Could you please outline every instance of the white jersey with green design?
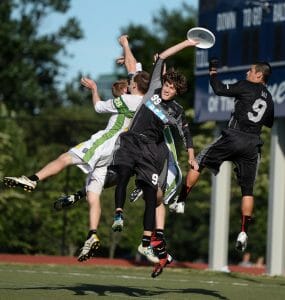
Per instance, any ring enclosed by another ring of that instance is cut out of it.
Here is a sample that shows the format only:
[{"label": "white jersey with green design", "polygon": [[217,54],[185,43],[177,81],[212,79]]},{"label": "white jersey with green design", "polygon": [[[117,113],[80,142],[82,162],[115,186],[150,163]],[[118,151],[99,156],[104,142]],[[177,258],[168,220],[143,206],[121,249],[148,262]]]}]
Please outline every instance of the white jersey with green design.
[{"label": "white jersey with green design", "polygon": [[97,102],[95,106],[95,111],[99,113],[110,113],[112,114],[105,129],[99,131],[93,135],[92,135],[90,139],[70,149],[69,152],[78,157],[82,160],[82,164],[77,165],[86,173],[92,172],[94,168],[103,166],[109,163],[114,148],[115,142],[120,133],[127,129],[134,114],[142,99],[142,96],[126,94],[114,99],[109,99],[111,100]]}]

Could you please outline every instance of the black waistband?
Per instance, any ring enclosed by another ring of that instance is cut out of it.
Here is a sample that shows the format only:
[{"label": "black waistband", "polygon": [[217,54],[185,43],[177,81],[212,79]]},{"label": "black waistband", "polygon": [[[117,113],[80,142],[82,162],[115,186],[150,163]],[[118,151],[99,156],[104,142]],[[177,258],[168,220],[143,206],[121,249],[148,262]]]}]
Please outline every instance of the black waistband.
[{"label": "black waistband", "polygon": [[231,118],[231,119],[228,124],[228,128],[230,129],[234,129],[245,133],[253,135],[258,136],[260,135],[260,131],[259,133],[256,128],[247,127],[243,126],[241,126],[236,118]]}]

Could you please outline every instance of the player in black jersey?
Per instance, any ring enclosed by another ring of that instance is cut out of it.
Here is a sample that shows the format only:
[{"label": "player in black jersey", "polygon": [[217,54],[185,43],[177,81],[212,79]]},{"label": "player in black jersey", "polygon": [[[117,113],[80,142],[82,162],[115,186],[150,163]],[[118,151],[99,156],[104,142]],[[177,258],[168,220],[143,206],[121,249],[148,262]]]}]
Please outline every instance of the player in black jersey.
[{"label": "player in black jersey", "polygon": [[220,165],[225,161],[232,161],[235,165],[235,170],[242,194],[241,211],[241,230],[236,242],[236,249],[243,251],[246,249],[248,236],[247,235],[248,226],[251,222],[254,203],[253,188],[258,168],[262,143],[260,136],[262,126],[272,127],[274,118],[274,105],[271,94],[265,86],[271,73],[271,66],[266,62],[258,62],[253,64],[248,71],[246,80],[242,80],[232,84],[223,84],[217,77],[217,71],[218,63],[217,59],[212,59],[209,66],[210,83],[216,95],[222,96],[235,97],[235,105],[227,129],[223,130],[220,137],[210,145],[200,152],[196,158],[199,166],[198,170],[189,169],[187,176],[186,182],[183,186],[179,195],[171,206],[174,211],[178,208],[184,207],[184,203],[190,191],[197,181],[203,168],[206,167],[212,171],[215,175],[219,172]]},{"label": "player in black jersey", "polygon": [[194,153],[191,136],[184,112],[183,108],[174,100],[175,96],[183,94],[187,89],[187,80],[183,75],[173,70],[168,71],[162,76],[164,60],[168,57],[187,47],[195,46],[197,42],[193,40],[186,40],[176,45],[171,47],[160,54],[154,66],[148,91],[144,97],[143,102],[140,108],[136,113],[131,124],[129,131],[121,134],[118,141],[118,149],[114,152],[113,159],[113,164],[118,174],[118,181],[115,194],[115,204],[116,208],[113,226],[112,227],[114,231],[121,231],[123,227],[123,219],[122,214],[126,196],[126,191],[127,185],[131,176],[135,171],[137,182],[143,191],[143,196],[145,203],[144,222],[143,220],[144,231],[141,245],[138,250],[149,258],[153,256],[153,262],[157,262],[152,275],[154,277],[159,275],[165,265],[169,262],[164,243],[159,248],[159,253],[151,255],[152,247],[150,247],[151,239],[151,235],[155,227],[155,214],[159,174],[161,173],[169,152],[165,144],[163,133],[165,125],[171,125],[177,128],[182,137],[189,156],[189,164],[197,170],[198,166],[194,158]]}]

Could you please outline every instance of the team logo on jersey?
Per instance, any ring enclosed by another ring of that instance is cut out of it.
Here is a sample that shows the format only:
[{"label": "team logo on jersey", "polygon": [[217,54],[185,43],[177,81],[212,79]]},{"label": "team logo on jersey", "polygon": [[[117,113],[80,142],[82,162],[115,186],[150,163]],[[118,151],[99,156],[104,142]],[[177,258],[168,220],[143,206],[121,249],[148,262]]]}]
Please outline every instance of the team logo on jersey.
[{"label": "team logo on jersey", "polygon": [[114,103],[117,108],[119,108],[123,106],[123,103],[120,97],[114,99]]},{"label": "team logo on jersey", "polygon": [[169,120],[168,119],[168,118],[160,105],[161,101],[162,101],[158,94],[154,94],[150,99],[145,102],[146,107],[148,107],[161,121],[165,124],[167,124]]}]

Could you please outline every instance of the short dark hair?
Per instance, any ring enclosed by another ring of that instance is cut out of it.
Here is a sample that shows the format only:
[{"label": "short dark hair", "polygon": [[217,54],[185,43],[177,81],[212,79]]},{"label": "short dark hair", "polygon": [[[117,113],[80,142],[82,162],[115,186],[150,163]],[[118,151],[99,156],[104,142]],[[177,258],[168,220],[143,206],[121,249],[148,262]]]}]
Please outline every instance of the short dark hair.
[{"label": "short dark hair", "polygon": [[263,80],[266,84],[267,83],[272,72],[272,69],[269,63],[268,62],[260,61],[262,62],[258,62],[254,63],[256,72],[261,72],[263,75]]},{"label": "short dark hair", "polygon": [[173,84],[177,92],[177,95],[181,95],[185,93],[187,91],[188,87],[187,81],[186,77],[182,74],[178,72],[173,68],[171,68],[162,76],[163,83],[168,82],[171,84]]},{"label": "short dark hair", "polygon": [[149,86],[150,76],[148,72],[144,71],[139,71],[133,76],[133,80],[137,85],[139,91],[144,94],[147,92]]}]

